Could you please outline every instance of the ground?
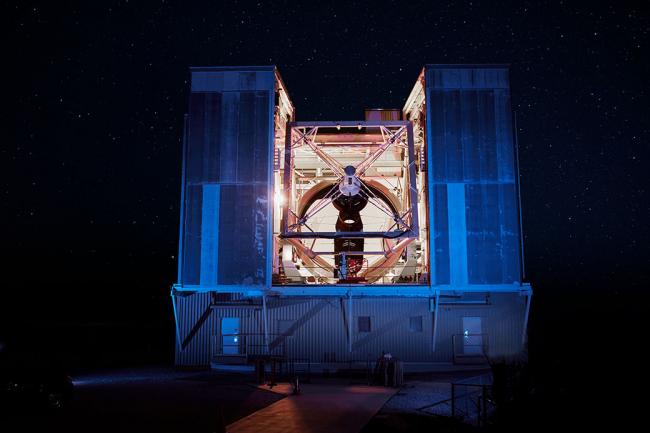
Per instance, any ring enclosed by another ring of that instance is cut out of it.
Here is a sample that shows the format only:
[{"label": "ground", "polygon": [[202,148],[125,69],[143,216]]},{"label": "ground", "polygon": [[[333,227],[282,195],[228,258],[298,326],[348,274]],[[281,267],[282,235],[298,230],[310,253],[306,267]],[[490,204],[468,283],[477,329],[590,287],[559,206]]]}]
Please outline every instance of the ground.
[{"label": "ground", "polygon": [[228,375],[199,372],[176,372],[169,368],[148,368],[131,370],[109,371],[75,377],[75,394],[73,400],[59,412],[16,414],[12,417],[13,429],[0,429],[6,431],[130,432],[185,432],[223,432],[223,426],[230,423],[281,399],[282,395],[258,389],[247,384],[246,378],[235,375]]},{"label": "ground", "polygon": [[[225,426],[254,412],[270,405],[285,397],[282,393],[272,392],[252,385],[252,375],[248,374],[205,372],[180,372],[167,367],[101,371],[94,374],[74,376],[75,392],[73,400],[61,410],[47,413],[14,414],[8,422],[14,423],[13,428],[0,429],[4,431],[129,432],[222,432]],[[448,382],[472,375],[477,372],[465,372],[457,374],[429,375],[412,378],[377,414],[363,429],[362,433],[404,432],[411,431],[464,431],[469,429],[444,417],[433,417],[418,412],[416,408],[448,397]],[[314,378],[313,383],[347,386],[352,380],[337,378]]]}]

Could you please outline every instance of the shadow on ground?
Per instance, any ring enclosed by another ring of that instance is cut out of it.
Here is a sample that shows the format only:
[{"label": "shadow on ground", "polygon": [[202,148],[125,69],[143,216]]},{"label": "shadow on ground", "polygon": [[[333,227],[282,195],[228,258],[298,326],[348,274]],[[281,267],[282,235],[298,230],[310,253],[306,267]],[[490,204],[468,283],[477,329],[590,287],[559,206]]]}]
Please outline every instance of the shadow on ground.
[{"label": "shadow on ground", "polygon": [[10,418],[4,420],[13,428],[0,430],[5,431],[126,432],[220,432],[228,424],[281,399],[281,395],[256,388],[247,384],[250,377],[232,374],[177,372],[167,368],[112,371],[75,377],[75,394],[73,400],[65,407],[58,411],[31,413],[27,411],[13,413]]}]

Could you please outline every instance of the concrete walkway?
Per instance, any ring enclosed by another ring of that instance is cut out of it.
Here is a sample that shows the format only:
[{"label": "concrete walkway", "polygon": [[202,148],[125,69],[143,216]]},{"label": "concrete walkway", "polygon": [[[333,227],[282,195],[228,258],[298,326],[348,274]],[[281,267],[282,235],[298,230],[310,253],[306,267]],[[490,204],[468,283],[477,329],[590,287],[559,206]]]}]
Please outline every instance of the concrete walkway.
[{"label": "concrete walkway", "polygon": [[256,412],[227,426],[226,431],[230,433],[256,433],[260,432],[271,433],[279,432],[286,433],[333,433],[358,433],[381,408],[391,396],[397,393],[397,389],[356,385],[345,386],[337,385],[303,385],[301,395],[288,397]]}]

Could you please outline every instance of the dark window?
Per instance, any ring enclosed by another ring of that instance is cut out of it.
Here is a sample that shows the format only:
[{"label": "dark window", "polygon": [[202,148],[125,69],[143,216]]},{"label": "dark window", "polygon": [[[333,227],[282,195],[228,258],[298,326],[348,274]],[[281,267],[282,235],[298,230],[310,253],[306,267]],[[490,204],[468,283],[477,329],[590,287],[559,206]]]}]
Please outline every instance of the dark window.
[{"label": "dark window", "polygon": [[369,316],[359,316],[358,319],[358,332],[363,332],[367,333],[371,332],[371,321]]},{"label": "dark window", "polygon": [[409,331],[412,332],[423,332],[422,316],[413,316],[409,318]]}]

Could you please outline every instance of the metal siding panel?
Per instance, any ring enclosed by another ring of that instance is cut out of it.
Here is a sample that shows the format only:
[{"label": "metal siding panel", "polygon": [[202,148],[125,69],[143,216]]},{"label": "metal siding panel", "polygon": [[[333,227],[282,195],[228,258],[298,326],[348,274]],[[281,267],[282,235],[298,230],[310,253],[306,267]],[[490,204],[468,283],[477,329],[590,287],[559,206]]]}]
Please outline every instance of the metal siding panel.
[{"label": "metal siding panel", "polygon": [[200,272],[200,285],[216,285],[218,281],[218,274],[217,270],[219,242],[219,234],[218,230],[219,224],[220,192],[220,186],[213,184],[205,184],[203,187],[203,192],[201,224],[201,249]]},{"label": "metal siding panel", "polygon": [[518,352],[522,349],[522,341],[523,323],[525,311],[525,298],[516,294],[498,294],[492,296],[494,308],[489,309],[489,336],[492,348],[491,353],[492,356],[506,356],[514,354]]},{"label": "metal siding panel", "polygon": [[518,282],[522,281],[521,270],[520,239],[521,234],[518,215],[519,211],[516,185],[512,183],[505,183],[499,185],[500,236],[501,242],[502,259],[501,263],[502,267],[502,282],[507,283],[514,282]]},{"label": "metal siding panel", "polygon": [[[525,299],[517,294],[491,294],[491,305],[440,306],[436,351],[431,353],[432,314],[429,310],[429,298],[369,298],[353,299],[354,332],[353,337],[353,352],[349,354],[343,316],[347,308],[347,298],[344,299],[345,310],[341,310],[340,298],[295,298],[269,299],[267,304],[270,341],[279,350],[284,345],[289,358],[323,362],[329,360],[332,352],[337,362],[375,360],[384,350],[407,362],[449,362],[453,359],[452,334],[462,334],[462,316],[477,316],[482,318],[482,331],[488,335],[491,356],[506,356],[520,351],[525,307]],[[243,334],[258,334],[248,338],[252,353],[263,353],[264,349],[262,310],[261,306],[248,308],[226,307],[214,308],[208,320],[183,352],[177,351],[177,365],[207,365],[219,343],[220,321],[222,317],[240,317]],[[181,341],[190,331],[211,300],[208,294],[196,294],[185,298],[179,298]],[[357,316],[370,316],[372,321],[372,333],[359,334],[356,329]],[[291,336],[276,339],[279,320],[288,320],[294,323]],[[408,326],[410,316],[423,316],[423,332],[410,332]],[[465,299],[475,299],[469,293]]]},{"label": "metal siding panel", "polygon": [[219,280],[221,284],[240,285],[264,285],[266,274],[266,224],[268,224],[266,213],[266,185],[241,184],[239,185],[222,185],[221,190],[221,200],[219,236],[221,240],[219,247]]},{"label": "metal siding panel", "polygon": [[[214,323],[213,314],[211,314],[186,347],[182,350],[177,341],[176,348],[176,365],[189,366],[205,366],[209,365],[210,359],[210,339]],[[179,338],[181,344],[191,331],[203,313],[210,304],[210,294],[206,293],[199,293],[177,298]]]},{"label": "metal siding panel", "polygon": [[[180,273],[183,284],[216,285],[217,279],[211,261],[218,261],[219,284],[244,285],[265,285],[270,279],[266,265],[269,248],[271,189],[269,183],[273,132],[272,101],[275,79],[273,69],[250,68],[241,70],[223,68],[219,70],[193,70],[187,140],[183,212],[185,216],[181,236],[184,247]],[[210,202],[199,199],[201,185],[207,182],[220,184],[221,198],[220,209],[210,224],[215,227],[202,226],[202,216],[207,211],[200,206],[210,206]],[[208,272],[204,277],[200,276],[201,260],[200,243],[202,234],[209,236],[203,243],[204,247],[212,244],[212,237],[219,240],[218,254],[203,257],[203,268]]]},{"label": "metal siding panel", "polygon": [[221,140],[221,114],[222,97],[221,93],[190,93],[190,102],[189,125],[186,174],[187,183],[216,182],[219,178],[219,167]]},{"label": "metal siding panel", "polygon": [[241,90],[240,83],[240,76],[246,72],[232,71],[224,71],[223,74],[223,85],[225,91],[236,91]]},{"label": "metal siding panel", "polygon": [[496,134],[496,126],[494,108],[494,94],[492,90],[484,90],[475,92],[476,103],[477,117],[475,125],[477,142],[475,145],[478,149],[478,162],[479,170],[472,175],[466,176],[466,181],[496,181],[498,176],[497,163]]},{"label": "metal siding panel", "polygon": [[[354,314],[355,320],[360,316],[371,316],[371,332],[367,334],[356,333],[353,340],[354,358],[364,360],[369,357],[373,361],[385,351],[400,359],[408,361],[429,361],[431,356],[431,331],[430,322],[425,319],[430,316],[428,299],[390,298],[365,298],[356,300],[356,308]],[[423,332],[409,332],[409,320],[410,316],[423,316]]]},{"label": "metal siding panel", "polygon": [[253,181],[254,173],[254,157],[255,144],[254,139],[255,127],[255,92],[240,92],[239,120],[238,118],[239,126],[237,133],[236,150],[236,157],[226,162],[235,167],[236,167],[236,179],[238,183],[249,183]]},{"label": "metal siding panel", "polygon": [[461,183],[448,183],[447,188],[448,218],[449,248],[449,263],[451,284],[461,286],[467,284],[468,274],[467,245],[468,241],[466,219],[465,184]]},{"label": "metal siding panel", "polygon": [[257,73],[253,71],[249,72],[241,72],[237,75],[239,75],[239,83],[238,90],[256,90],[256,79]]},{"label": "metal siding panel", "polygon": [[515,154],[514,146],[512,118],[510,106],[510,95],[508,90],[501,89],[494,92],[495,133],[497,164],[497,178],[503,182],[515,182],[515,162],[514,158]]},{"label": "metal siding panel", "polygon": [[485,67],[477,66],[473,67],[467,66],[454,67],[430,65],[426,67],[426,78],[427,86],[432,88],[457,89],[508,88],[509,84],[507,67]]},{"label": "metal siding panel", "polygon": [[[264,285],[266,281],[266,266],[268,234],[268,188],[267,182],[269,169],[268,152],[268,112],[270,103],[268,92],[241,92],[237,101],[238,113],[236,133],[234,127],[227,133],[230,140],[235,142],[230,152],[230,160],[222,161],[222,167],[230,164],[229,176],[223,180],[238,181],[235,185],[224,186],[224,197],[221,215],[221,226],[219,230],[223,240],[221,245],[219,269],[222,284],[245,284]],[[256,178],[262,179],[263,183],[256,182]],[[234,116],[229,122],[235,123]],[[255,140],[258,135],[262,140]]]},{"label": "metal siding panel", "polygon": [[480,178],[482,157],[481,150],[481,131],[473,126],[479,124],[478,120],[481,114],[478,102],[478,92],[464,92],[460,93],[460,124],[459,133],[461,137],[462,154],[462,158],[457,161],[462,171],[461,179],[468,181]]},{"label": "metal siding panel", "polygon": [[442,96],[444,107],[445,118],[444,123],[445,125],[443,145],[437,148],[435,157],[445,162],[444,169],[436,172],[437,180],[449,182],[462,181],[463,177],[462,163],[463,152],[461,138],[461,119],[462,119],[460,107],[461,101],[461,92],[457,91],[445,92]]},{"label": "metal siding panel", "polygon": [[272,66],[259,71],[260,68],[244,68],[240,70],[229,68],[213,68],[213,70],[192,70],[191,88],[191,92],[229,91],[252,90],[266,90],[273,87],[274,81],[274,74]]},{"label": "metal siding panel", "polygon": [[219,151],[220,139],[219,129],[221,113],[221,93],[192,93],[190,97],[190,112],[188,122],[187,142],[183,202],[184,218],[181,237],[183,244],[183,251],[181,277],[181,284],[199,284],[201,280],[200,274],[201,262],[201,235],[206,228],[202,226],[203,183],[217,181],[219,176],[218,163],[220,155]]},{"label": "metal siding panel", "polygon": [[447,189],[447,185],[442,184],[433,185],[434,194],[433,213],[434,217],[432,235],[433,233],[435,249],[434,253],[435,263],[435,284],[450,284],[450,264],[448,212]]},{"label": "metal siding panel", "polygon": [[223,82],[223,74],[210,72],[192,72],[191,85],[191,92],[214,91],[220,91],[224,89]]},{"label": "metal siding panel", "polygon": [[469,271],[469,283],[474,284],[507,284],[520,281],[519,250],[519,237],[515,188],[514,184],[475,184],[467,186],[467,220]]},{"label": "metal siding panel", "polygon": [[[506,67],[475,67],[433,66],[426,69],[427,100],[428,142],[432,146],[430,150],[430,185],[433,190],[432,221],[435,284],[449,283],[449,264],[468,261],[469,283],[481,284],[521,282],[519,212],[514,180],[515,165],[508,83],[508,72]],[[451,223],[445,228],[445,222],[455,223],[458,219],[444,192],[444,184],[467,183],[466,213],[467,249],[455,248],[452,252],[445,249],[445,233],[453,228]],[[467,281],[456,279],[451,284],[462,285]]]},{"label": "metal siding panel", "polygon": [[489,349],[490,356],[506,356],[518,353],[522,348],[521,342],[525,307],[524,298],[518,294],[490,294],[491,304],[478,306],[441,306],[438,340],[436,348],[436,361],[453,360],[453,351],[452,334],[462,334],[462,316],[482,317],[482,332],[488,335]]},{"label": "metal siding panel", "polygon": [[220,181],[223,183],[236,183],[238,139],[240,111],[240,102],[241,92],[227,92],[223,94],[222,103],[221,140],[220,157],[219,161],[221,174]]},{"label": "metal siding panel", "polygon": [[469,282],[473,284],[489,284],[502,282],[502,265],[503,255],[501,249],[501,231],[499,225],[499,203],[498,194],[499,186],[492,184],[479,184],[477,185],[467,185],[467,216],[469,271]]},{"label": "metal siding panel", "polygon": [[254,117],[252,123],[253,139],[252,159],[252,180],[255,182],[265,183],[269,186],[269,191],[272,191],[272,172],[271,165],[273,162],[273,146],[272,141],[275,135],[273,121],[273,92],[256,92],[254,96]]},{"label": "metal siding panel", "polygon": [[431,92],[433,106],[430,106],[430,121],[435,125],[432,129],[433,141],[432,164],[435,182],[474,182],[487,180],[494,181],[498,177],[495,108],[493,90],[448,90]]},{"label": "metal siding panel", "polygon": [[201,232],[202,204],[203,194],[201,185],[188,185],[184,195],[185,217],[182,240],[183,244],[183,255],[182,260],[183,270],[181,274],[182,278],[181,284],[198,284],[200,280],[201,246]]},{"label": "metal siding panel", "polygon": [[257,71],[256,74],[256,90],[274,90],[275,82],[276,78],[274,72],[270,71]]}]

